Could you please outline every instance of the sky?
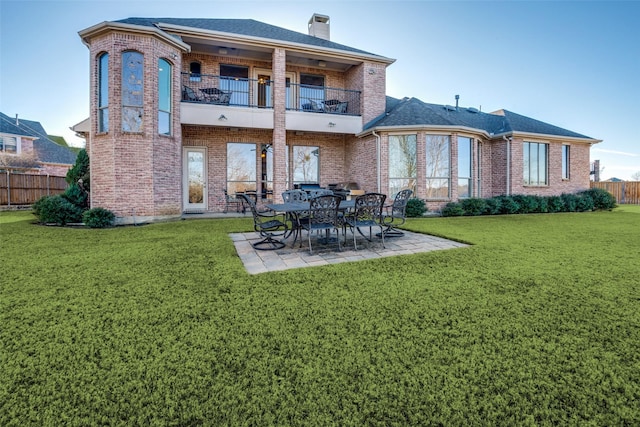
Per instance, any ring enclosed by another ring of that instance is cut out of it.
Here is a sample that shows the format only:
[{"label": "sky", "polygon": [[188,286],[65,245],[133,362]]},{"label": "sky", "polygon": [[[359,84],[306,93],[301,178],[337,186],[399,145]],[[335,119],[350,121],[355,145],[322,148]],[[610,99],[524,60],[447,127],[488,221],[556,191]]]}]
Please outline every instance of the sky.
[{"label": "sky", "polygon": [[218,18],[253,19],[306,34],[308,20],[315,12],[330,16],[330,40],[396,60],[387,70],[387,95],[398,98],[414,97],[428,103],[455,104],[455,95],[460,95],[460,105],[488,112],[504,109],[565,128],[602,141],[591,148],[591,160],[600,160],[602,179],[613,178],[628,179],[640,170],[640,61],[640,1],[519,1],[343,0],[306,1],[191,0],[173,1],[149,0],[84,0],[66,1],[0,0],[0,111],[8,115],[41,122],[49,134],[63,136],[72,145],[81,146],[83,142],[68,128],[89,117],[89,51],[78,35],[79,31],[104,21],[113,21],[130,17]]}]

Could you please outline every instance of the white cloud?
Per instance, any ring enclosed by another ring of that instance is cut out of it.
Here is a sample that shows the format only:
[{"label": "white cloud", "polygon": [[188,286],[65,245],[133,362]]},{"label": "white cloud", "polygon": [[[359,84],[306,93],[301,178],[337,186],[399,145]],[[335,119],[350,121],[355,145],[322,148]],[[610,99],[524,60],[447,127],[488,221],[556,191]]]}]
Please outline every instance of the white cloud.
[{"label": "white cloud", "polygon": [[640,154],[626,152],[620,151],[612,150],[597,148],[593,148],[592,152],[593,151],[595,151],[604,153],[613,154],[630,157],[640,157]]}]

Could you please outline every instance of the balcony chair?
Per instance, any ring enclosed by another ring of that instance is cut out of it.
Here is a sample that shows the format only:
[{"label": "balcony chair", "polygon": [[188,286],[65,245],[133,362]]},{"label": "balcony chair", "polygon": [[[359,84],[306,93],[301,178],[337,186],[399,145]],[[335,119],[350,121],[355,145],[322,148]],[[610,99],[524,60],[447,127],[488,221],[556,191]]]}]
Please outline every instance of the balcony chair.
[{"label": "balcony chair", "polygon": [[382,217],[382,222],[385,228],[382,233],[386,237],[396,237],[403,236],[404,232],[397,228],[405,223],[406,217],[406,209],[407,203],[413,192],[411,189],[405,189],[396,194],[393,204],[385,206],[385,212]]},{"label": "balcony chair", "polygon": [[[339,233],[342,226],[338,212],[341,199],[337,196],[333,195],[322,195],[314,198],[310,200],[310,204],[308,221],[301,223],[301,228],[307,230],[309,248],[310,254],[313,254],[311,239],[312,232],[316,231],[318,232],[325,231],[325,240],[329,244],[330,230],[336,230],[336,239],[339,251],[342,251]],[[302,247],[302,238],[300,245]]]},{"label": "balcony chair", "polygon": [[203,98],[199,97],[195,91],[190,87],[188,86],[184,86],[182,90],[182,99],[183,101],[196,102],[202,102]]},{"label": "balcony chair", "polygon": [[285,236],[289,229],[286,223],[277,219],[275,215],[269,214],[259,213],[257,209],[256,204],[251,197],[246,194],[237,195],[242,199],[244,204],[250,208],[254,219],[254,230],[259,233],[262,240],[251,244],[257,250],[274,250],[283,248],[286,244],[281,240],[279,240],[275,237]]},{"label": "balcony chair", "polygon": [[[373,238],[372,233],[373,227],[380,227],[380,235],[384,249],[384,234],[383,232],[384,226],[382,222],[382,211],[386,195],[377,193],[368,193],[356,197],[354,210],[350,213],[344,215],[343,224],[343,233],[345,236],[345,245],[346,243],[346,227],[348,226],[352,231],[355,251],[357,250],[356,235],[356,230],[366,239],[371,242]],[[369,238],[362,232],[362,228],[369,228]]]}]

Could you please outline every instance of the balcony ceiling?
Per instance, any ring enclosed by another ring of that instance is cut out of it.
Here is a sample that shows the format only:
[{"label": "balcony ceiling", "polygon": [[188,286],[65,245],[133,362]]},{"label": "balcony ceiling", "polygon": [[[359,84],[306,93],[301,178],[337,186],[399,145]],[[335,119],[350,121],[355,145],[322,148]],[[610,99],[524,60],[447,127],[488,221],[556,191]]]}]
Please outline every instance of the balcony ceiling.
[{"label": "balcony ceiling", "polygon": [[[226,41],[210,40],[199,38],[183,37],[183,41],[187,43],[191,46],[191,52],[234,58],[242,58],[251,60],[271,62],[273,49],[268,47],[254,46]],[[286,60],[287,64],[303,67],[309,67],[342,72],[346,71],[354,65],[361,63],[360,61],[343,58],[337,58],[326,55],[303,52],[299,52],[287,49],[287,55]]]}]

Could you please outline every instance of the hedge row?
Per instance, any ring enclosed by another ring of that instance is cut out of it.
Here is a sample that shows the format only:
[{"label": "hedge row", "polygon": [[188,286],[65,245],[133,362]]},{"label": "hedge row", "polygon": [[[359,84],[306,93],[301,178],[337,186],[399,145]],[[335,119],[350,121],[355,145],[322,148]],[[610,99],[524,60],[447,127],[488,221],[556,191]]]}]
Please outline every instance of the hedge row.
[{"label": "hedge row", "polygon": [[448,203],[442,211],[442,216],[467,216],[537,213],[578,212],[613,209],[616,205],[616,199],[604,189],[593,188],[574,194],[563,194],[559,196],[545,196],[525,195],[499,196],[486,199],[482,198],[470,198],[455,202]]}]

